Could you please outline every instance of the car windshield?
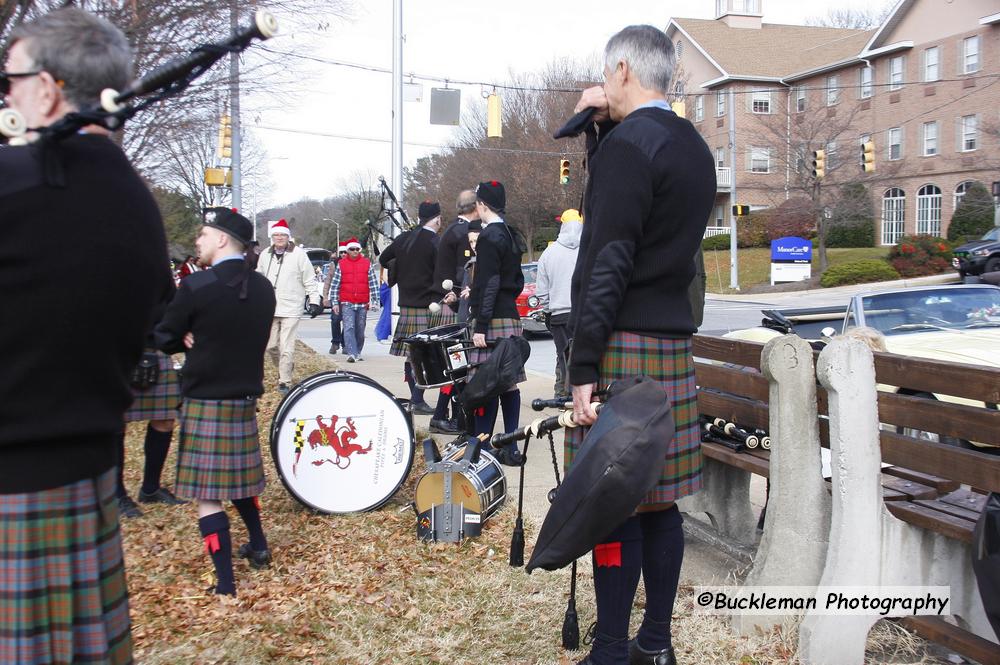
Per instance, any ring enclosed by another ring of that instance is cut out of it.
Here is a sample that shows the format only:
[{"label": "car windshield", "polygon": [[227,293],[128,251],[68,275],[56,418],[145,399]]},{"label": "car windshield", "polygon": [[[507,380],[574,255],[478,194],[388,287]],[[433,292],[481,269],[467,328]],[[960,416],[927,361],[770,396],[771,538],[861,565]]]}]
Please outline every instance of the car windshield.
[{"label": "car windshield", "polygon": [[984,240],[995,241],[1000,240],[1000,227],[995,227],[986,233],[980,240]]},{"label": "car windshield", "polygon": [[531,284],[536,282],[537,276],[537,264],[525,264],[521,266],[524,278],[525,284]]},{"label": "car windshield", "polygon": [[977,288],[966,287],[908,291],[867,296],[862,299],[865,325],[882,331],[885,335],[893,335],[947,329],[966,329],[992,327],[1000,327],[1000,289],[989,287]]}]

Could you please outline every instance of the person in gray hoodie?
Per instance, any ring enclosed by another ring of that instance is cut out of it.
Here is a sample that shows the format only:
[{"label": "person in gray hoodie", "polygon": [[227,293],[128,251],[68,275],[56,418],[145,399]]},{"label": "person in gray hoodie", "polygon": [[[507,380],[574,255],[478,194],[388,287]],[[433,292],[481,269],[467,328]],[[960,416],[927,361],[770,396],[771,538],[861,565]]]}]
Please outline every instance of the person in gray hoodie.
[{"label": "person in gray hoodie", "polygon": [[548,323],[556,349],[556,359],[554,396],[569,395],[565,384],[566,374],[566,360],[565,355],[568,342],[568,325],[571,307],[571,282],[576,263],[583,226],[583,220],[577,209],[568,209],[560,216],[561,226],[557,240],[544,250],[538,261],[536,289],[535,294],[548,316]]}]

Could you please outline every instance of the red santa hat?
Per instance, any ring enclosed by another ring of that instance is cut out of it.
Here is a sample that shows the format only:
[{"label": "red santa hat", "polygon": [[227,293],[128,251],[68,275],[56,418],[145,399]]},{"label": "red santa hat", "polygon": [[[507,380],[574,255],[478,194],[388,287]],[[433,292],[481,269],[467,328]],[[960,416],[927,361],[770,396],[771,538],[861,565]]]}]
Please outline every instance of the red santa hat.
[{"label": "red santa hat", "polygon": [[282,233],[290,236],[290,230],[287,222],[285,219],[281,219],[276,222],[271,223],[269,227],[269,236],[273,235],[277,233]]},{"label": "red santa hat", "polygon": [[341,241],[338,245],[338,253],[342,252],[346,252],[348,248],[347,245],[347,241]]},{"label": "red santa hat", "polygon": [[352,238],[346,243],[347,249],[357,249],[359,250],[363,248],[356,238]]}]

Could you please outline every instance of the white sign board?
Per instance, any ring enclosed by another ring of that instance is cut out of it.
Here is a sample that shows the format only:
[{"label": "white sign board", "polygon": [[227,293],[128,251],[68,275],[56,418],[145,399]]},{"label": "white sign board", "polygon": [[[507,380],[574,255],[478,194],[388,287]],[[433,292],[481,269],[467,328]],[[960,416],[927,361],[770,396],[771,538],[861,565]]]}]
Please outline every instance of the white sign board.
[{"label": "white sign board", "polygon": [[794,282],[808,280],[811,278],[811,263],[771,263],[771,285],[782,282]]}]

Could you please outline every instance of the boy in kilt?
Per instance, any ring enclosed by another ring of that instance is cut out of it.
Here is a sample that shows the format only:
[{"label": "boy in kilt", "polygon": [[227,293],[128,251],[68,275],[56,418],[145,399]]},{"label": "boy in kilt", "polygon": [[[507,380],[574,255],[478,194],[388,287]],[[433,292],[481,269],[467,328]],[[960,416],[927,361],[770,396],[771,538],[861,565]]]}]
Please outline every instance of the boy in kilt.
[{"label": "boy in kilt", "polygon": [[[475,274],[470,293],[470,313],[474,320],[472,341],[475,348],[469,353],[470,378],[475,374],[475,365],[485,361],[492,353],[486,342],[505,337],[521,335],[522,330],[515,300],[524,288],[524,277],[521,268],[522,249],[515,236],[502,217],[505,212],[505,189],[502,183],[494,180],[480,183],[476,188],[477,209],[482,225],[482,230],[477,241]],[[514,431],[518,426],[520,411],[520,390],[515,388],[500,395],[499,402],[503,414],[504,431]],[[492,435],[498,410],[496,400],[475,411],[475,433]],[[517,463],[519,455],[514,445],[496,451],[497,457],[506,463]],[[526,376],[522,368],[517,382],[525,382]]]},{"label": "boy in kilt", "polygon": [[[0,149],[0,219],[6,231],[0,250],[0,289],[8,315],[0,326],[0,424],[0,663],[131,663],[132,657],[129,611],[115,489],[118,435],[131,397],[128,383],[156,309],[173,287],[161,217],[151,193],[105,130],[92,125],[62,140]],[[16,26],[8,35],[4,84],[7,105],[21,114],[29,128],[47,127],[68,113],[97,103],[103,88],[121,89],[132,80],[132,59],[127,38],[107,21],[69,6]],[[115,258],[95,269],[91,257],[97,253]],[[39,232],[45,235],[46,252],[37,251]],[[64,354],[68,340],[82,353]],[[114,325],[109,325],[106,312],[114,312]]]},{"label": "boy in kilt", "polygon": [[[629,664],[673,665],[675,661],[669,628],[684,549],[682,520],[674,501],[701,489],[701,456],[697,426],[696,389],[691,350],[691,336],[696,330],[687,291],[694,275],[694,262],[715,197],[715,169],[708,147],[690,123],[672,112],[665,98],[674,70],[673,46],[663,32],[651,26],[629,26],[612,37],[605,48],[604,86],[585,89],[575,111],[595,107],[594,124],[588,130],[588,182],[585,195],[585,223],[572,286],[572,349],[568,368],[576,422],[588,426],[597,420],[590,402],[595,389],[618,379],[645,374],[661,383],[671,403],[676,431],[665,458],[661,478],[632,516],[618,526],[592,553],[597,612],[596,630],[590,654],[581,662],[588,665]],[[644,581],[647,607],[637,636],[629,641],[629,619],[640,574]],[[566,469],[569,474],[586,430],[578,427],[566,433]]]},{"label": "boy in kilt", "polygon": [[155,333],[157,346],[167,354],[186,350],[186,361],[182,379],[183,402],[177,468],[176,493],[198,499],[199,528],[216,573],[215,593],[235,595],[230,527],[221,501],[232,500],[248,530],[250,542],[239,546],[238,556],[249,559],[252,568],[268,567],[271,557],[261,523],[258,498],[265,485],[256,418],[256,400],[263,392],[264,356],[276,303],[274,290],[267,278],[251,269],[244,255],[252,240],[252,222],[226,208],[214,208],[209,214],[196,242],[200,260],[213,268],[193,275],[184,280]]},{"label": "boy in kilt", "polygon": [[[402,233],[379,255],[379,263],[387,269],[390,261],[395,260],[399,297],[400,313],[389,354],[406,357],[409,351],[403,339],[442,323],[439,315],[430,313],[429,306],[440,298],[441,288],[433,282],[439,240],[438,233],[441,223],[441,209],[438,202],[425,201],[420,204],[418,211],[419,227]],[[447,420],[448,393],[440,392],[436,408],[432,408],[424,399],[424,390],[417,387],[414,380],[411,362],[404,362],[404,378],[411,393],[411,408],[413,413],[432,415],[430,426],[431,431],[454,433],[459,430]]]}]

